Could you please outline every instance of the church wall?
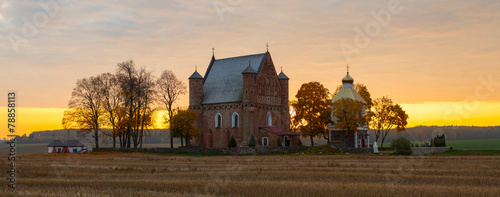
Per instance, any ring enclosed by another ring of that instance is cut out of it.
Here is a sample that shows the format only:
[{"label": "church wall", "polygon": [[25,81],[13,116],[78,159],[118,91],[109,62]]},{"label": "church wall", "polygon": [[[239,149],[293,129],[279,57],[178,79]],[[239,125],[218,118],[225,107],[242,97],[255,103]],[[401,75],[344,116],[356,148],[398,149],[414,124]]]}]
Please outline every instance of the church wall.
[{"label": "church wall", "polygon": [[[231,134],[235,138],[238,146],[247,146],[252,134],[255,138],[258,145],[261,145],[263,133],[259,131],[259,125],[267,125],[267,114],[269,111],[272,115],[272,126],[276,126],[289,129],[290,120],[288,102],[288,80],[278,80],[276,71],[270,55],[267,55],[258,74],[242,74],[243,80],[243,89],[242,102],[211,104],[201,105],[203,94],[203,79],[190,81],[190,108],[198,112],[199,116],[195,124],[200,128],[201,136],[192,144],[197,146],[216,147],[227,147]],[[235,111],[239,116],[239,128],[232,128],[232,116]],[[215,128],[215,120],[217,112],[222,115],[222,128]],[[273,134],[269,134],[271,139],[269,141],[270,145],[276,145],[277,136]],[[298,138],[290,136],[293,145],[297,144]]]}]

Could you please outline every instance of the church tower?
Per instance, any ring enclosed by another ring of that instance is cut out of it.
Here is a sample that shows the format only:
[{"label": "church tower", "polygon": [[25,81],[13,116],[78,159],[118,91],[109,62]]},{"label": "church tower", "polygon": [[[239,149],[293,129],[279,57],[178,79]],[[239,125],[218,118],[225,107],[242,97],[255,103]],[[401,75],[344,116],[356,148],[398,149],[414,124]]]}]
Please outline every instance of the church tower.
[{"label": "church tower", "polygon": [[242,72],[243,82],[243,91],[242,102],[255,102],[257,98],[256,96],[257,94],[256,89],[256,85],[257,71],[251,67],[250,62],[247,68]]},{"label": "church tower", "polygon": [[204,78],[195,70],[195,71],[189,78],[189,104],[190,108],[197,106],[200,106],[203,98],[203,82]]}]

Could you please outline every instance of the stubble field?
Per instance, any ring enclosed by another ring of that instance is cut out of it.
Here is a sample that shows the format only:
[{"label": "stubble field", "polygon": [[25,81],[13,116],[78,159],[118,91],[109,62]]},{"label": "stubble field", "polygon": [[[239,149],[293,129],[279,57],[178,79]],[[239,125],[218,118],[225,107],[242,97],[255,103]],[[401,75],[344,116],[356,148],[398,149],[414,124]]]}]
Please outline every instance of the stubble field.
[{"label": "stubble field", "polygon": [[[16,190],[7,188],[8,181],[3,177],[1,192],[3,196],[366,196],[500,196],[500,156],[420,156],[408,157],[404,156],[322,155],[275,155],[253,156],[197,156],[163,155],[132,153],[94,153],[85,155],[50,155],[46,154],[30,155],[21,155],[16,158]],[[5,154],[1,159],[0,165],[5,177],[9,162]]]}]

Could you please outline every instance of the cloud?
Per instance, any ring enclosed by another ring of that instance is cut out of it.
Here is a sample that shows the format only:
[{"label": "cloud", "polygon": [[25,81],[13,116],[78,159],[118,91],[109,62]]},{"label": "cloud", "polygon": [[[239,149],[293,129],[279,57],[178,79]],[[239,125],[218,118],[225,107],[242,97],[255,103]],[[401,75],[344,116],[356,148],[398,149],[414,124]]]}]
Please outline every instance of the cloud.
[{"label": "cloud", "polygon": [[[274,62],[278,68],[282,66],[287,75],[291,78],[291,96],[303,82],[318,80],[331,89],[335,88],[345,74],[346,61],[339,47],[340,42],[352,43],[356,34],[354,27],[364,28],[367,22],[375,20],[369,12],[387,9],[387,1],[313,1],[243,1],[239,4],[230,5],[227,1],[220,1],[231,7],[221,20],[212,1],[73,1],[60,7],[60,11],[17,53],[13,51],[7,36],[9,32],[20,33],[23,24],[22,17],[30,19],[35,13],[41,11],[37,0],[25,1],[7,1],[0,5],[0,61],[3,70],[0,76],[0,83],[24,91],[24,104],[36,107],[65,107],[75,80],[105,72],[114,72],[116,63],[133,58],[138,64],[159,72],[165,69],[173,70],[178,76],[186,81],[196,65],[202,70],[208,65],[213,47],[217,58],[229,57],[266,51],[264,44],[269,43]],[[445,1],[441,2],[401,1],[403,12],[393,15],[389,26],[382,29],[360,53],[353,56],[351,67],[356,80],[368,86],[374,96],[389,95],[397,100],[407,102],[430,101],[459,101],[472,92],[478,83],[477,78],[490,73],[500,77],[498,66],[500,49],[497,36],[499,19],[500,1]],[[490,98],[500,98],[499,90]],[[179,105],[187,105],[187,97]],[[8,87],[2,86],[1,91]]]}]

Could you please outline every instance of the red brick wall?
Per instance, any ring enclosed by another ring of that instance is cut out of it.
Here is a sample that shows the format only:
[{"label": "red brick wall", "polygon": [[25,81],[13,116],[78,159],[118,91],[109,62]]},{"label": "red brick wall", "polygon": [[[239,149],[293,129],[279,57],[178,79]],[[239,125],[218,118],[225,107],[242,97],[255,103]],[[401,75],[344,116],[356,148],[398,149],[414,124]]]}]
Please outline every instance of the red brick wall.
[{"label": "red brick wall", "polygon": [[[213,104],[201,105],[201,100],[203,96],[203,79],[194,79],[190,80],[190,108],[198,112],[199,116],[196,124],[200,129],[201,136],[193,142],[194,145],[210,147],[227,147],[231,134],[235,138],[238,146],[247,146],[252,134],[255,138],[258,145],[261,145],[263,135],[268,136],[270,145],[275,147],[278,136],[268,132],[263,132],[259,131],[259,125],[267,125],[267,115],[269,111],[272,116],[272,126],[277,126],[288,129],[290,123],[288,99],[288,80],[278,80],[275,67],[269,54],[265,59],[259,74],[242,74],[243,82],[243,95],[242,102]],[[218,112],[222,115],[222,128],[215,128],[215,117]],[[235,128],[232,127],[232,116],[235,111],[239,116],[239,127]],[[290,136],[291,142],[293,146],[297,146],[298,138],[295,136]]]}]

